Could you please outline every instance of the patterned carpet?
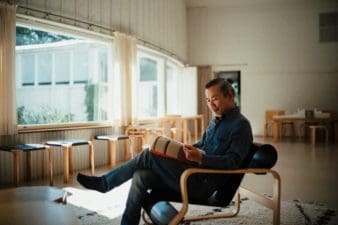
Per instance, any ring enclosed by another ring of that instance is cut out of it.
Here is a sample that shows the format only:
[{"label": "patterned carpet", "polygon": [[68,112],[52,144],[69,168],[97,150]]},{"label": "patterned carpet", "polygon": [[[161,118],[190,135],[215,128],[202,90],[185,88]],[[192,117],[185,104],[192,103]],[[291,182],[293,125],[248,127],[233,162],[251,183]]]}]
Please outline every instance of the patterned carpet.
[{"label": "patterned carpet", "polygon": [[[81,225],[116,225],[120,224],[121,215],[123,211],[130,183],[127,183],[106,194],[102,194],[94,191],[90,191],[73,188],[65,189],[72,194],[68,199],[67,207],[74,211],[78,218]],[[315,203],[307,203],[296,201],[282,201],[281,208],[281,225],[338,225],[337,210],[328,208],[323,205]],[[204,221],[202,222],[184,223],[191,225],[195,225],[199,224],[204,225],[243,225],[250,224],[265,225],[272,224],[272,211],[263,207],[252,201],[245,198],[241,200],[241,209],[239,214],[236,218]],[[189,208],[190,215],[218,214],[227,212],[230,208],[208,207],[203,207],[194,205]],[[179,207],[179,204],[175,204],[175,207]],[[145,224],[142,220],[140,224]]]}]

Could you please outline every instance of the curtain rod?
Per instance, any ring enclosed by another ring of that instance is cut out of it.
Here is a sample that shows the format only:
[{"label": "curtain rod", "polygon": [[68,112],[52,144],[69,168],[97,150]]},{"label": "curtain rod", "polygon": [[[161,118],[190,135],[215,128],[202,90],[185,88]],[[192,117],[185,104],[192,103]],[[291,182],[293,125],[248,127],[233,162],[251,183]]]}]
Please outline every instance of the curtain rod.
[{"label": "curtain rod", "polygon": [[[114,32],[118,31],[111,28],[95,24],[96,23],[91,23],[73,18],[60,15],[54,13],[48,12],[42,10],[21,6],[19,4],[18,8],[21,9],[25,10],[24,14],[29,15],[29,11],[35,12],[39,13],[44,14],[43,18],[48,20],[49,15],[50,16],[56,17],[60,18],[58,22],[61,22],[62,19],[67,20],[74,22],[73,26],[76,26],[76,23],[80,23],[88,26],[87,29],[89,30],[94,27],[98,28],[101,30],[99,31],[104,30],[110,32],[110,34],[114,36]],[[149,47],[163,52],[171,57],[172,57],[184,64],[184,61],[178,56],[174,53],[164,48],[158,46],[151,43],[150,42],[138,37],[135,38],[144,45]]]}]

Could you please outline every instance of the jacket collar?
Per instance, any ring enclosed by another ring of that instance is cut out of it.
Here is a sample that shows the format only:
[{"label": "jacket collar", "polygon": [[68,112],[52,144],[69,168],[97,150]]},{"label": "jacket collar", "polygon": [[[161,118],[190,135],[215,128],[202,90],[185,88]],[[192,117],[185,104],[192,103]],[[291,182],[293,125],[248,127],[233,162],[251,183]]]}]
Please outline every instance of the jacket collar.
[{"label": "jacket collar", "polygon": [[236,106],[233,108],[228,109],[223,112],[221,117],[215,117],[216,120],[224,120],[229,119],[238,114],[239,112],[239,108]]}]

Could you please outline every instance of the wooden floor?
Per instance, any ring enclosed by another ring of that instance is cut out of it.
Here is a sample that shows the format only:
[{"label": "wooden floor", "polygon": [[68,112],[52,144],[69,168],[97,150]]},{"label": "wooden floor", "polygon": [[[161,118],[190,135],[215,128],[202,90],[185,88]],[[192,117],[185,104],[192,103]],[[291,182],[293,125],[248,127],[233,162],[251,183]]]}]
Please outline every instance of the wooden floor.
[{"label": "wooden floor", "polygon": [[[272,139],[255,138],[255,142],[261,142],[270,143],[278,149],[279,157],[278,161],[274,169],[280,173],[282,180],[282,200],[293,200],[297,199],[307,202],[313,202],[322,203],[330,207],[338,209],[338,196],[337,192],[338,180],[338,144],[328,144],[320,143],[315,146],[300,140],[284,140],[278,143],[274,143]],[[247,188],[267,194],[271,193],[271,179],[266,176],[249,175],[245,177],[242,185]],[[63,184],[63,176],[56,176],[54,184],[58,187],[80,187],[75,178],[76,173],[70,177],[70,184]],[[21,184],[26,186],[43,185],[48,185],[48,178],[44,180],[37,180],[27,183]],[[96,174],[100,175],[109,170],[109,168],[96,168]]]}]

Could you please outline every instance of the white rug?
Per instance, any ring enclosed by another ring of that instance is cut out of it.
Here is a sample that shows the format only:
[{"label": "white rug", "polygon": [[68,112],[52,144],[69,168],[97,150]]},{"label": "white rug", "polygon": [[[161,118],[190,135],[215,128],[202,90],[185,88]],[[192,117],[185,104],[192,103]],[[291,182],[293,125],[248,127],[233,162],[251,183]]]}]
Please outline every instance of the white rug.
[{"label": "white rug", "polygon": [[[130,181],[108,193],[102,194],[98,192],[73,188],[66,188],[72,195],[68,197],[68,202],[67,207],[74,211],[78,218],[81,225],[116,225],[120,224],[121,217],[125,204],[130,185]],[[284,200],[281,205],[281,225],[338,225],[337,210],[333,210],[319,204],[309,203],[304,203],[297,201],[289,202]],[[250,224],[265,225],[272,224],[272,211],[252,201],[246,199],[242,199],[240,214],[234,218],[228,219],[211,220],[207,221],[190,223],[190,225],[195,225],[199,224],[204,225],[243,225]],[[189,208],[190,215],[197,215],[214,214],[227,212],[228,208],[212,207],[203,207],[194,205]],[[140,224],[145,224],[142,220]],[[180,207],[177,203],[175,206]]]}]

